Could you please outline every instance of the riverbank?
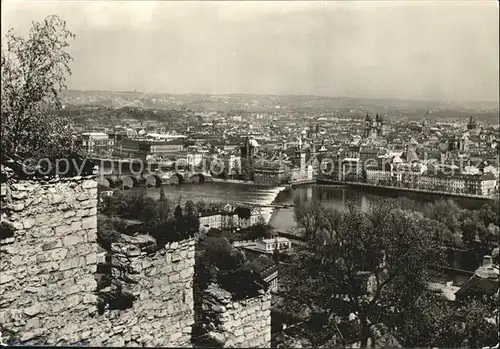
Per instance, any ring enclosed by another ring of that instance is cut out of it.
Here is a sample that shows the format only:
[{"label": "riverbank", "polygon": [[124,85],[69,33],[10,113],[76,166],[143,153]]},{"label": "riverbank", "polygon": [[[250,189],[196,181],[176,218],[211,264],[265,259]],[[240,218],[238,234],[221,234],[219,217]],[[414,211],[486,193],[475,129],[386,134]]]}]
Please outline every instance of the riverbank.
[{"label": "riverbank", "polygon": [[358,182],[344,182],[336,180],[320,179],[316,182],[319,184],[328,185],[330,184],[335,185],[342,185],[355,188],[369,188],[387,190],[398,192],[409,192],[425,194],[444,196],[475,199],[482,200],[493,200],[493,197],[480,195],[448,192],[423,189],[415,188],[409,188],[389,186],[384,186],[366,183]]},{"label": "riverbank", "polygon": [[246,185],[259,186],[253,181],[249,181],[230,179],[213,178],[209,181],[211,182],[218,183],[237,184],[242,184]]}]

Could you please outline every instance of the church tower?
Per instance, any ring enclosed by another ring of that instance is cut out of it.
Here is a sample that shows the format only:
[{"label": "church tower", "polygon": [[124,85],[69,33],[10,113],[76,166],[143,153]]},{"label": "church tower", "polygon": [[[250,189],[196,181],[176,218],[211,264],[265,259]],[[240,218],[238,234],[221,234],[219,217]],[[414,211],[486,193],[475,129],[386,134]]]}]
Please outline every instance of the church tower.
[{"label": "church tower", "polygon": [[247,180],[253,180],[253,171],[254,165],[253,161],[255,149],[248,135],[245,139],[244,144],[240,149],[241,155],[242,173],[246,181]]},{"label": "church tower", "polygon": [[377,136],[380,137],[384,136],[385,134],[385,128],[384,121],[381,115],[377,114],[379,113],[377,111],[376,118],[376,124]]},{"label": "church tower", "polygon": [[371,116],[367,113],[365,119],[365,124],[364,137],[367,138],[370,136],[370,132],[372,125],[372,120]]}]

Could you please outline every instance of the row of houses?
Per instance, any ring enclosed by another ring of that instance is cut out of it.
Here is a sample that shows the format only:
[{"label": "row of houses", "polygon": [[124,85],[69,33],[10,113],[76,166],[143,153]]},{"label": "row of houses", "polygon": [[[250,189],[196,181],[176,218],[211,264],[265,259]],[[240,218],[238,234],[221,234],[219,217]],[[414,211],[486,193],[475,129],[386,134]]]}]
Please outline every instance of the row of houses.
[{"label": "row of houses", "polygon": [[227,204],[221,209],[219,210],[208,210],[199,212],[200,229],[207,229],[211,228],[220,229],[246,228],[259,223],[264,223],[265,219],[261,207],[252,207],[238,206]]},{"label": "row of houses", "polygon": [[357,170],[356,176],[363,181],[371,184],[390,185],[395,185],[407,187],[469,194],[490,196],[498,189],[498,178],[493,171],[467,171],[467,168],[461,169],[456,166],[437,164],[409,163],[394,161],[394,159],[389,162],[381,161],[375,164],[366,166],[364,170]]}]

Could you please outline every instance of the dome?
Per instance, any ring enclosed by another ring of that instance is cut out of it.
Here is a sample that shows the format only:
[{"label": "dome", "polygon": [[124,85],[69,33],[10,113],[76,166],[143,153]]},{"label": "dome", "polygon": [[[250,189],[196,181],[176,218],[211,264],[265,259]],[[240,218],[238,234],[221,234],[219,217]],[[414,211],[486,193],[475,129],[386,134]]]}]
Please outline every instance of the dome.
[{"label": "dome", "polygon": [[253,147],[257,147],[259,146],[258,142],[254,139],[250,139],[252,140],[249,140],[249,144]]},{"label": "dome", "polygon": [[302,130],[301,135],[306,135],[307,133],[307,131],[306,130]]},{"label": "dome", "polygon": [[138,135],[142,135],[141,136],[146,134],[146,131],[142,129],[138,132]]}]

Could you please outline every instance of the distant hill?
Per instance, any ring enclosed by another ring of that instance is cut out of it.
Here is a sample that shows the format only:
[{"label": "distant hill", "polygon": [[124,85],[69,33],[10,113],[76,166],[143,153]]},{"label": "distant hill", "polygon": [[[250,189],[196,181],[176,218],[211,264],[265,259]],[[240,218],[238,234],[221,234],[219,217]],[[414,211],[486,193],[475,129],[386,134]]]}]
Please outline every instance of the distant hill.
[{"label": "distant hill", "polygon": [[244,95],[240,94],[222,95],[183,94],[179,95],[152,93],[154,94],[145,94],[137,92],[86,91],[66,90],[63,95],[64,103],[77,106],[102,106],[118,108],[128,106],[134,106],[148,109],[152,108],[159,109],[221,110],[244,110],[257,112],[286,110],[291,111],[305,111],[321,109],[339,110],[343,109],[368,110],[372,112],[379,110],[431,110],[484,111],[498,111],[499,107],[498,102],[455,102],[365,98],[343,97],[301,96]]}]

